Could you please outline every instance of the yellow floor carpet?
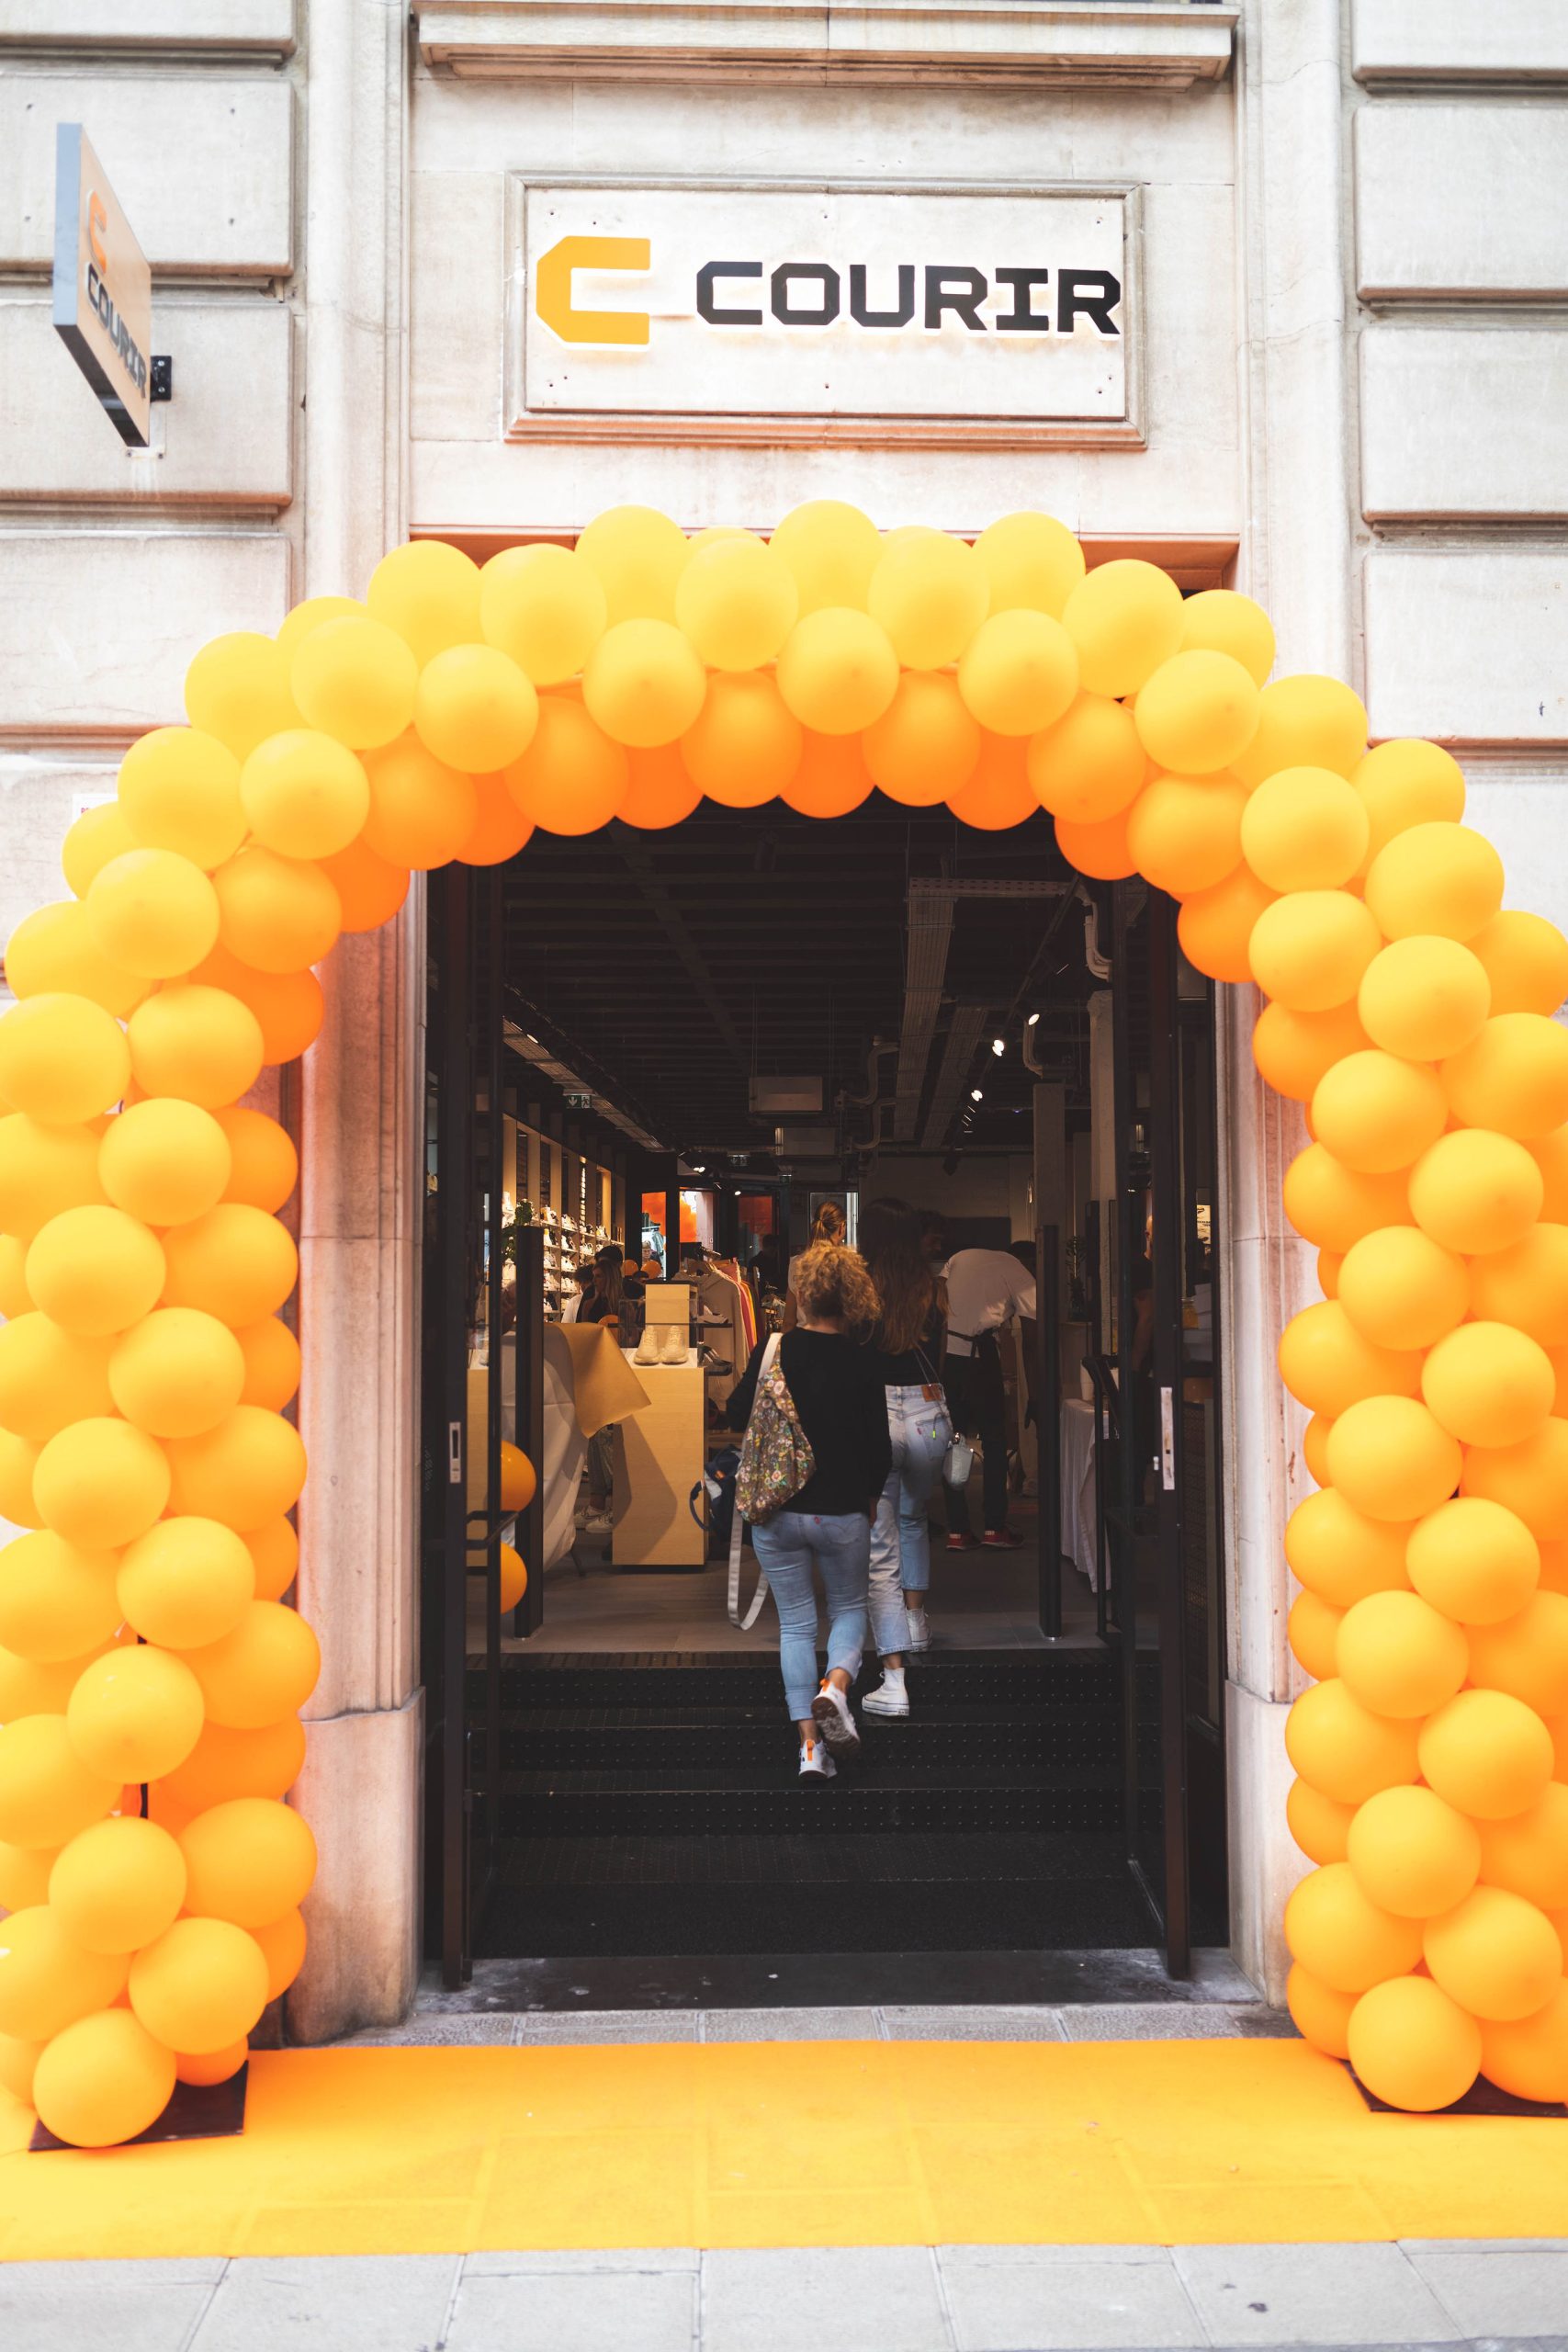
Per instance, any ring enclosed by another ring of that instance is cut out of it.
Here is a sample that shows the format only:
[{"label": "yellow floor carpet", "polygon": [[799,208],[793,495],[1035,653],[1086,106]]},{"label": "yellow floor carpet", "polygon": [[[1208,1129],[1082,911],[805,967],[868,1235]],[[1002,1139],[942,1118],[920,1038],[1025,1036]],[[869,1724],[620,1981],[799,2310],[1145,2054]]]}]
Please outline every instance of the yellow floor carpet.
[{"label": "yellow floor carpet", "polygon": [[253,2061],[246,2132],[235,2139],[94,2153],[27,2153],[30,2117],[0,2093],[0,2256],[7,2259],[595,2247],[1359,2240],[1568,2235],[1568,2119],[1413,2118],[1368,2112],[1344,2071],[1297,2042],[1179,2041],[1168,2042],[678,2045],[344,2050],[260,2054]]}]

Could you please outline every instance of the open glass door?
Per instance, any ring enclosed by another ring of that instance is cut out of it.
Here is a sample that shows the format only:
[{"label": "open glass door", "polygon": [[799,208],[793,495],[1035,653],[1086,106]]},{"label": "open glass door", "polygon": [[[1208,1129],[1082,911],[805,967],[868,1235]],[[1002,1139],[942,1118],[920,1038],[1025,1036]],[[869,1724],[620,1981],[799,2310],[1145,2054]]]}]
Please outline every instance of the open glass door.
[{"label": "open glass door", "polygon": [[1194,1941],[1224,1941],[1225,1915],[1216,1254],[1216,1138],[1213,988],[1179,956],[1175,902],[1136,880],[1115,886],[1112,976],[1115,1035],[1116,1212],[1115,1235],[1116,1489],[1107,1520],[1124,1679],[1124,1820],[1129,1864],[1156,1918],[1169,1972],[1187,1975]]}]

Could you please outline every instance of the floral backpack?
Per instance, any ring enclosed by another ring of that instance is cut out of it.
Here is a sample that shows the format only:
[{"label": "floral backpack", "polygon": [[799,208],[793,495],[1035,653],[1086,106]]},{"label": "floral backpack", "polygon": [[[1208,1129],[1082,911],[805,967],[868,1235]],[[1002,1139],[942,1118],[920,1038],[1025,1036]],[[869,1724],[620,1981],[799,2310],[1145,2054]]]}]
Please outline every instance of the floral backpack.
[{"label": "floral backpack", "polygon": [[769,1587],[762,1572],[749,1609],[742,1617],[738,1596],[743,1523],[765,1521],[788,1504],[814,1475],[815,1458],[777,1357],[781,1340],[776,1334],[770,1340],[760,1369],[753,1404],[742,1443],[736,1478],[729,1552],[728,1612],[733,1623],[749,1628],[756,1621]]}]

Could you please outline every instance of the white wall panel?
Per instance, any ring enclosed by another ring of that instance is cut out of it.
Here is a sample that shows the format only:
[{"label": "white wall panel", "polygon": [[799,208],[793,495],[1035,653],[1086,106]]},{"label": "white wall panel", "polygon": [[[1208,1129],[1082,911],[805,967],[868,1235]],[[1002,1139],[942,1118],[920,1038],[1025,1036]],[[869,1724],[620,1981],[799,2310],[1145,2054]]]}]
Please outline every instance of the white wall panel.
[{"label": "white wall panel", "polygon": [[152,447],[145,452],[126,449],[53,329],[47,301],[15,295],[0,299],[0,412],[7,426],[0,441],[0,498],[41,501],[207,502],[279,508],[290,498],[292,406],[289,313],[279,302],[249,298],[209,304],[164,304],[157,314],[156,348],[173,357],[174,399],[151,410]]},{"label": "white wall panel", "polygon": [[292,51],[295,40],[295,0],[0,0],[0,48],[27,45],[107,51],[169,47],[186,51],[207,49],[280,55]]},{"label": "white wall panel", "polygon": [[1359,343],[1362,509],[1369,519],[1416,518],[1526,519],[1568,515],[1568,329],[1513,327],[1415,327],[1390,321],[1364,329]]},{"label": "white wall panel", "polygon": [[1568,638],[1568,548],[1544,551],[1461,551],[1381,548],[1367,556],[1364,573],[1366,696],[1372,732],[1378,738],[1411,735],[1483,744],[1541,746],[1568,743],[1568,669],[1562,651]]},{"label": "white wall panel", "polygon": [[1483,832],[1502,856],[1507,879],[1506,904],[1537,913],[1568,928],[1568,772],[1531,775],[1480,763],[1472,765],[1467,775],[1466,821]]},{"label": "white wall panel", "polygon": [[60,851],[66,831],[80,806],[115,794],[118,766],[114,761],[0,754],[0,838],[6,852],[0,859],[0,952],[17,922],[37,909],[68,895],[60,869]]},{"label": "white wall panel", "polygon": [[1381,102],[1363,106],[1355,116],[1355,197],[1359,288],[1366,299],[1562,297],[1568,292],[1568,105],[1516,100],[1446,104]]},{"label": "white wall panel", "polygon": [[6,582],[7,627],[0,633],[0,729],[10,741],[130,733],[184,720],[183,679],[191,658],[209,639],[234,629],[275,630],[288,603],[288,548],[280,537],[192,532],[143,533],[129,528],[123,532],[17,533],[0,538],[0,574]]},{"label": "white wall panel", "polygon": [[292,90],[272,77],[133,73],[14,73],[0,81],[0,267],[49,267],[52,254],[55,128],[62,120],[81,120],[153,268],[204,275],[281,275],[292,268],[291,203]]},{"label": "white wall panel", "polygon": [[1353,0],[1351,61],[1355,78],[1369,83],[1385,79],[1521,80],[1568,75],[1568,12],[1555,0],[1488,0],[1479,7],[1473,0]]}]

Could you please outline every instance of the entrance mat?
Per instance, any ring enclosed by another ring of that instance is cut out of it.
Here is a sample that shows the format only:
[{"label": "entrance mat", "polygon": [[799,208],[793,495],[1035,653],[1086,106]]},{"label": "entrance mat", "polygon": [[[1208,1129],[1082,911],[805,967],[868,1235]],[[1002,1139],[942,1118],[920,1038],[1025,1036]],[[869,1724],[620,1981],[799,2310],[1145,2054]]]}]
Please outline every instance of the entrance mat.
[{"label": "entrance mat", "polygon": [[1568,2132],[1549,2120],[1495,2116],[1417,2118],[1370,2111],[1345,2069],[1299,2043],[1248,2041],[1008,2044],[871,2042],[347,2049],[254,2054],[243,2137],[92,2153],[28,2154],[31,2115],[0,2093],[0,2256],[6,2259],[350,2254],[670,2246],[770,2247],[930,2244],[1198,2244],[1568,2235]]}]

